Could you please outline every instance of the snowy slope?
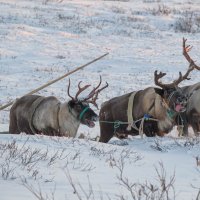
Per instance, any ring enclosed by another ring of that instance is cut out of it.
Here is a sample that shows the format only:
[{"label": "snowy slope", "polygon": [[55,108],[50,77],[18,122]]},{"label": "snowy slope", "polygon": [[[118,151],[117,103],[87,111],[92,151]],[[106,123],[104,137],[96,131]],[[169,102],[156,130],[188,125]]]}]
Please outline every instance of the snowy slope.
[{"label": "snowy slope", "polygon": [[[182,55],[182,37],[188,38],[188,43],[194,46],[190,54],[199,64],[200,26],[200,5],[198,0],[190,1],[172,0],[168,1],[160,0],[98,1],[36,0],[0,0],[0,106],[5,104],[41,85],[109,51],[107,57],[70,76],[72,83],[72,94],[77,92],[77,84],[81,79],[84,83],[97,84],[101,74],[104,82],[108,80],[109,88],[102,92],[99,97],[98,104],[116,96],[153,85],[153,73],[155,69],[164,71],[168,74],[164,81],[171,81],[178,77],[178,71],[187,71],[188,64]],[[175,180],[174,184],[176,199],[196,199],[200,183],[200,173],[196,161],[196,157],[200,157],[200,143],[199,138],[178,138],[174,139],[170,137],[158,138],[130,138],[125,141],[125,145],[114,138],[107,145],[85,139],[52,138],[41,136],[27,136],[23,134],[18,136],[8,135],[0,135],[0,192],[2,200],[13,199],[39,199],[22,184],[25,179],[34,191],[41,189],[42,195],[47,199],[78,199],[78,193],[82,194],[82,199],[120,199],[119,195],[123,194],[125,199],[133,199],[127,189],[119,184],[121,180],[118,180],[120,160],[124,161],[123,175],[133,183],[141,183],[145,185],[145,181],[159,185],[156,169],[160,170],[164,165],[167,181],[175,172]],[[67,90],[68,80],[67,78],[37,93],[44,95],[55,95],[62,101],[67,101]],[[9,109],[0,112],[0,131],[8,131],[9,115]],[[90,139],[99,135],[99,127],[97,122],[95,129],[91,129],[81,126],[78,135],[82,133]],[[186,85],[198,82],[199,73],[195,70],[191,75],[191,79],[180,84]],[[70,176],[80,192],[73,194],[73,184],[70,184]],[[26,163],[36,149],[32,163]],[[87,198],[85,192],[89,195],[90,190],[94,195]],[[184,25],[191,25],[191,27],[184,30]],[[173,200],[173,194],[170,189],[170,195]],[[177,133],[175,128],[173,134]]]}]

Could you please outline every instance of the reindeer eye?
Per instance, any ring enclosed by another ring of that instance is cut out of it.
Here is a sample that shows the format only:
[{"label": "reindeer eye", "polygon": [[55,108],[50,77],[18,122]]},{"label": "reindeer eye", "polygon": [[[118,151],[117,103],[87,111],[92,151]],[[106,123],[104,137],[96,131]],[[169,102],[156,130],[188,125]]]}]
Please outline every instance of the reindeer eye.
[{"label": "reindeer eye", "polygon": [[80,110],[82,109],[82,106],[81,105],[77,105],[77,109]]}]

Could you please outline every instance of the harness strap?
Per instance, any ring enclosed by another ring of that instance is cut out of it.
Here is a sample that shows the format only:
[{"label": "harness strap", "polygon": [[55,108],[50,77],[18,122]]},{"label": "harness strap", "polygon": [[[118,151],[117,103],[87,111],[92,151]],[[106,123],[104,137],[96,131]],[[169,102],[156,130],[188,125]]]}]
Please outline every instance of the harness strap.
[{"label": "harness strap", "polygon": [[39,97],[32,103],[31,108],[31,113],[30,111],[28,120],[29,126],[31,130],[33,133],[33,134],[37,134],[38,132],[36,128],[34,127],[33,120],[34,115],[36,111],[36,110],[41,103],[45,98],[46,97],[41,96]]},{"label": "harness strap", "polygon": [[169,107],[166,101],[164,100],[166,99],[162,99],[163,106],[167,109],[167,114],[171,120],[172,119],[173,119],[176,114],[176,112],[169,108]]},{"label": "harness strap", "polygon": [[129,98],[128,103],[128,107],[127,112],[128,122],[127,131],[130,131],[133,124],[133,120],[134,122],[133,117],[133,112],[132,114],[134,100],[136,92],[133,92]]},{"label": "harness strap", "polygon": [[89,106],[85,107],[81,112],[79,116],[75,116],[72,112],[72,110],[70,106],[69,105],[68,103],[68,108],[70,112],[74,117],[79,119],[80,121],[85,113],[85,111],[86,113],[89,108]]},{"label": "harness strap", "polygon": [[57,124],[58,130],[57,130],[60,135],[60,126],[59,119],[60,105],[62,103],[58,103],[58,107],[57,116]]},{"label": "harness strap", "polygon": [[87,107],[85,107],[82,111],[79,116],[79,120],[81,120],[84,114],[88,111],[89,107],[88,105]]},{"label": "harness strap", "polygon": [[171,100],[171,99],[176,92],[177,91],[173,91],[173,93],[172,91],[168,98],[169,104]]},{"label": "harness strap", "polygon": [[147,115],[152,115],[152,116],[154,115],[150,113],[154,112],[151,110],[154,109],[155,111],[155,99],[152,104],[148,110],[147,114],[148,113]]}]

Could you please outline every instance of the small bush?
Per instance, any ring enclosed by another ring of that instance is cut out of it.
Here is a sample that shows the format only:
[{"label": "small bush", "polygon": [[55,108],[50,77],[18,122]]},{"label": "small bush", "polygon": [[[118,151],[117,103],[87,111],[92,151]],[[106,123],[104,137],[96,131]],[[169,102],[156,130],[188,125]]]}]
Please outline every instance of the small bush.
[{"label": "small bush", "polygon": [[178,19],[175,24],[174,28],[176,32],[191,33],[195,33],[200,32],[200,16],[196,14],[195,13],[190,11],[186,11],[183,15],[182,17],[178,18]]},{"label": "small bush", "polygon": [[152,15],[168,15],[172,12],[171,8],[163,4],[157,4],[159,5],[155,8],[154,8],[147,10],[150,11]]}]

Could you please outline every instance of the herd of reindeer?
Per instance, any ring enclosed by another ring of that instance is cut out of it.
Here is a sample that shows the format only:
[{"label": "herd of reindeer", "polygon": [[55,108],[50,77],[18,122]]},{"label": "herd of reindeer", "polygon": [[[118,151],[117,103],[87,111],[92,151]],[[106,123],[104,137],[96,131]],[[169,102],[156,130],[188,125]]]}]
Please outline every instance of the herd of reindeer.
[{"label": "herd of reindeer", "polygon": [[90,104],[98,108],[96,101],[100,92],[109,86],[107,82],[104,87],[100,87],[102,82],[101,75],[99,84],[91,90],[87,97],[83,98],[79,98],[80,94],[87,89],[90,85],[81,86],[81,81],[78,85],[78,91],[75,96],[70,96],[70,79],[67,92],[70,99],[68,102],[61,103],[55,96],[46,97],[37,95],[28,95],[17,99],[10,109],[10,116],[9,133],[16,134],[23,132],[30,134],[39,134],[61,136],[75,137],[79,128],[80,124],[86,125],[91,128],[95,126],[95,122],[99,120],[100,128],[100,136],[99,141],[106,143],[114,136],[121,138],[127,137],[129,135],[139,135],[142,131],[147,137],[162,136],[170,132],[174,126],[178,126],[181,135],[188,136],[188,126],[193,128],[195,135],[198,135],[200,131],[200,83],[183,87],[177,87],[184,80],[189,80],[189,75],[191,71],[200,69],[191,58],[188,53],[191,49],[190,45],[186,46],[186,39],[183,38],[183,54],[189,63],[188,69],[184,75],[180,72],[177,80],[167,84],[163,84],[160,79],[166,75],[165,73],[154,71],[154,82],[157,87],[149,87],[142,90],[132,92],[111,99],[103,103],[100,109],[99,116],[90,108]]}]

